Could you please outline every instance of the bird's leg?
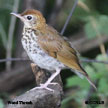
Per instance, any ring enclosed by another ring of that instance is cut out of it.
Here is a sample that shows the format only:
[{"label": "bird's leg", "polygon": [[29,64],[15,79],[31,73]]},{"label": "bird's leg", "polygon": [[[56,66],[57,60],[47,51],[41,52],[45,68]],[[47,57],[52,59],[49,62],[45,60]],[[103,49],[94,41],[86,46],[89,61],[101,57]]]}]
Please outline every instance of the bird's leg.
[{"label": "bird's leg", "polygon": [[49,86],[47,85],[54,84],[58,84],[56,83],[51,83],[52,80],[60,73],[60,69],[57,69],[55,73],[53,74],[52,75],[45,83],[46,84],[41,84],[40,87],[36,87],[39,88],[44,88],[50,91],[54,91],[46,86]]}]

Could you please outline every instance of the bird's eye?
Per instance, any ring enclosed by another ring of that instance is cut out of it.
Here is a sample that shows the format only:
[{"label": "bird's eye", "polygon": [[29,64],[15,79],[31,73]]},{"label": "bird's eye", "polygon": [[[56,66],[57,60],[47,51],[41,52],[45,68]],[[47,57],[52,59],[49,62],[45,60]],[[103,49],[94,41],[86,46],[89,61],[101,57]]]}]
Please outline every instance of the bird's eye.
[{"label": "bird's eye", "polygon": [[27,19],[30,20],[32,19],[32,16],[27,16]]}]

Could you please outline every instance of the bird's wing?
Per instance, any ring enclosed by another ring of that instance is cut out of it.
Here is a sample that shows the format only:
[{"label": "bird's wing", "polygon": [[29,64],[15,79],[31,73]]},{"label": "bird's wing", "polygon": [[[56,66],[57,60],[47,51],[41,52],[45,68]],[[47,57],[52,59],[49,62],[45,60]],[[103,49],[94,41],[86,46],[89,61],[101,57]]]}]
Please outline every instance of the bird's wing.
[{"label": "bird's wing", "polygon": [[77,53],[73,47],[72,49],[72,46],[68,43],[70,42],[68,42],[58,34],[56,30],[52,28],[50,29],[48,26],[47,30],[49,32],[45,32],[44,35],[40,36],[39,35],[38,41],[41,48],[47,53],[51,56],[53,57],[64,64],[65,65],[74,70],[76,74],[80,76],[80,78],[83,74],[84,75],[91,85],[96,89],[95,85],[93,83],[90,79],[88,75],[85,71],[81,66],[79,62],[79,60],[77,54]]},{"label": "bird's wing", "polygon": [[55,58],[61,62],[65,65],[73,69],[73,70],[77,70],[78,71],[84,75],[88,76],[87,75],[87,74],[83,69],[80,64],[78,59],[77,54],[74,48],[72,48],[70,44],[65,39],[60,36],[56,30],[52,28],[50,30],[50,27],[47,27],[47,31],[49,31],[43,34],[45,35],[39,36],[39,42],[38,40],[40,47],[41,45],[41,48],[51,56]]}]

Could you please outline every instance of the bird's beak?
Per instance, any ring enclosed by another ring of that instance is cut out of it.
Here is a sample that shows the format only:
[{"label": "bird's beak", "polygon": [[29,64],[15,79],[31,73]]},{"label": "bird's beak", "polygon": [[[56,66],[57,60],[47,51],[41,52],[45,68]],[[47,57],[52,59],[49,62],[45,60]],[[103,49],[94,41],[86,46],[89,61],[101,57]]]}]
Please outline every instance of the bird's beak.
[{"label": "bird's beak", "polygon": [[24,21],[24,18],[19,14],[15,13],[11,12],[13,13],[9,13],[19,18],[23,21]]}]

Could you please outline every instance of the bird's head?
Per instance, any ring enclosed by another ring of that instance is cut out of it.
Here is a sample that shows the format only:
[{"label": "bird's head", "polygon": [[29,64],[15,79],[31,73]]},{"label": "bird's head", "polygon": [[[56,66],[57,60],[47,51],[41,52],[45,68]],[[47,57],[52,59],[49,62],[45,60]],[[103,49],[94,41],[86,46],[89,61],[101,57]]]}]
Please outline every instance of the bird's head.
[{"label": "bird's head", "polygon": [[33,28],[31,29],[41,28],[45,26],[46,22],[44,17],[43,16],[38,10],[30,9],[31,10],[27,10],[20,14],[12,13],[11,14],[19,18],[20,20],[21,18],[21,22],[22,20],[26,28]]}]

